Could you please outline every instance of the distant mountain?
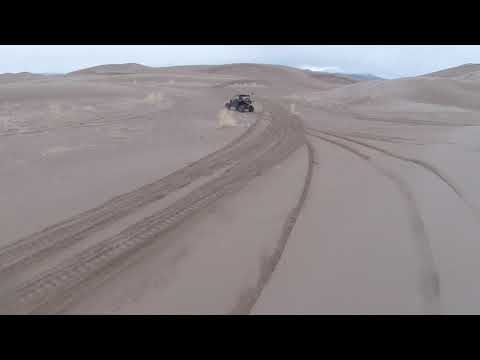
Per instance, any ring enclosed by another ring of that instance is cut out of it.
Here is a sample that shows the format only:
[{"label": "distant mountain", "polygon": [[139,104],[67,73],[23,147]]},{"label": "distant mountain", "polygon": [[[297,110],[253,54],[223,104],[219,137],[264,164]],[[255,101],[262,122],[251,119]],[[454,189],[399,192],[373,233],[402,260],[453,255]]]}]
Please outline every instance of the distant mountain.
[{"label": "distant mountain", "polygon": [[383,80],[383,78],[377,76],[372,74],[342,73],[336,73],[332,72],[320,71],[304,70],[308,73],[317,78],[322,78],[327,81],[329,77],[333,81],[346,84],[350,83],[354,83],[362,81],[377,80]]},{"label": "distant mountain", "polygon": [[340,76],[342,76],[350,78],[354,80],[360,81],[377,80],[382,80],[384,79],[380,77],[372,74],[357,74],[353,73],[349,74],[345,73],[335,73],[335,75]]},{"label": "distant mountain", "polygon": [[44,75],[31,73],[29,72],[22,72],[18,73],[6,73],[0,74],[0,82],[9,82],[27,80],[31,80],[40,79],[44,77]]},{"label": "distant mountain", "polygon": [[317,79],[332,83],[341,84],[352,84],[358,82],[358,80],[349,77],[344,75],[345,74],[340,74],[325,72],[306,70],[305,70],[307,74]]}]

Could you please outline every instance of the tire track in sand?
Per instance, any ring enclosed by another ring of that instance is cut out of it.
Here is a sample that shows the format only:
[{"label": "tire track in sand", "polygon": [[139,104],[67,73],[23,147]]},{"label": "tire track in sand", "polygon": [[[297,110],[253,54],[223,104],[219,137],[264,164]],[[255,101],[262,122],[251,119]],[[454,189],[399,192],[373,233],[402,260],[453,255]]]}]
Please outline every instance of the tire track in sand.
[{"label": "tire track in sand", "polygon": [[264,289],[270,280],[276,268],[285,249],[289,237],[299,215],[303,207],[307,197],[313,175],[313,170],[315,158],[314,154],[315,152],[313,146],[305,138],[305,142],[308,152],[308,166],[301,194],[294,208],[290,210],[289,214],[283,226],[281,235],[273,254],[265,257],[261,266],[260,275],[255,287],[249,289],[239,297],[239,302],[235,305],[230,314],[235,315],[249,314],[260,297]]},{"label": "tire track in sand", "polygon": [[314,137],[337,146],[353,154],[369,164],[378,172],[392,181],[406,200],[411,230],[415,239],[415,243],[419,257],[419,292],[423,300],[424,313],[437,314],[441,313],[441,300],[440,277],[435,262],[431,245],[422,216],[410,187],[402,178],[388,169],[375,163],[370,156],[359,151],[343,143],[308,131],[307,134]]},{"label": "tire track in sand", "polygon": [[129,227],[115,236],[106,239],[78,253],[54,268],[15,288],[0,300],[0,311],[12,314],[45,313],[56,313],[60,311],[83,292],[89,290],[98,285],[107,276],[116,271],[116,266],[122,264],[132,254],[155,240],[163,233],[179,224],[189,216],[202,209],[228,193],[237,190],[262,171],[283,160],[304,143],[305,135],[295,120],[288,116],[269,123],[273,126],[268,128],[268,133],[273,136],[261,138],[257,149],[243,158],[233,167],[218,177],[194,190],[165,209],[160,211]]},{"label": "tire track in sand", "polygon": [[266,119],[260,118],[241,135],[225,146],[193,163],[166,176],[152,183],[143,186],[135,190],[117,196],[94,208],[76,215],[68,219],[47,227],[40,231],[0,248],[0,275],[7,274],[22,265],[29,264],[71,244],[77,242],[155,201],[162,199],[170,193],[187,185],[191,182],[220,168],[230,165],[250,151],[254,151],[257,144],[251,138]]},{"label": "tire track in sand", "polygon": [[345,141],[357,144],[377,151],[389,156],[421,167],[425,170],[441,180],[445,184],[466,204],[480,222],[480,209],[474,204],[468,200],[468,196],[465,195],[454,182],[454,181],[434,166],[422,160],[397,154],[385,149],[357,140],[350,138],[352,137],[338,135],[336,132],[324,131],[312,128],[307,128],[307,131],[313,131],[341,139]]}]

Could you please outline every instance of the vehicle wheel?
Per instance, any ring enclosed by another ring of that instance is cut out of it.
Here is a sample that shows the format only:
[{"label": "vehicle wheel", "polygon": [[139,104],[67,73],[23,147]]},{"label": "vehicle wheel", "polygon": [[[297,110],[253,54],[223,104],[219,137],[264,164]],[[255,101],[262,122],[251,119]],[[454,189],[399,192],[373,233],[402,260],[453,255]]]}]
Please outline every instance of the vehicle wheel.
[{"label": "vehicle wheel", "polygon": [[254,111],[254,107],[250,105],[248,109],[250,111],[248,112],[253,112]]}]

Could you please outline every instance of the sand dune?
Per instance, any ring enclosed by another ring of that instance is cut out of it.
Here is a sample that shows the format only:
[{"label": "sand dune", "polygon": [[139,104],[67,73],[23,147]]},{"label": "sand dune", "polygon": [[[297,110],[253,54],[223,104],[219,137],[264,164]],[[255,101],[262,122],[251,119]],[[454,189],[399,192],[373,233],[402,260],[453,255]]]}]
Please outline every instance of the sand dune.
[{"label": "sand dune", "polygon": [[460,80],[480,80],[480,64],[465,64],[460,66],[439,71],[430,73],[423,76],[437,77],[448,78]]},{"label": "sand dune", "polygon": [[133,63],[129,63],[125,64],[115,64],[101,65],[79,70],[69,73],[69,75],[76,75],[99,74],[105,74],[109,75],[120,74],[133,74],[145,72],[151,72],[154,68],[147,66],[139,64]]},{"label": "sand dune", "polygon": [[[475,284],[479,268],[480,191],[477,185],[480,118],[478,65],[470,64],[418,77],[393,80],[354,81],[338,75],[311,72],[279,65],[237,64],[156,68],[135,64],[115,64],[92,67],[61,76],[0,75],[0,179],[0,313],[13,314],[266,314],[382,314],[479,313],[480,288]],[[225,100],[239,92],[254,93],[255,113],[240,113],[224,109]]]},{"label": "sand dune", "polygon": [[22,81],[40,80],[45,78],[45,76],[44,75],[29,73],[31,72],[22,72],[20,73],[6,73],[0,74],[0,84],[4,83],[8,83]]}]

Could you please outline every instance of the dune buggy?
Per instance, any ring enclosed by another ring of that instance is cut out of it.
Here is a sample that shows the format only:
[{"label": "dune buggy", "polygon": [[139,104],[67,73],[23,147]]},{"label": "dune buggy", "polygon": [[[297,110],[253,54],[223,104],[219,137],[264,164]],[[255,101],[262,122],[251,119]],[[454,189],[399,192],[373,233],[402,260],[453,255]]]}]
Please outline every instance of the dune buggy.
[{"label": "dune buggy", "polygon": [[250,95],[245,95],[241,94],[243,95],[238,95],[230,99],[225,105],[226,108],[230,110],[235,110],[241,112],[252,112],[254,111],[253,100],[252,100]]}]

